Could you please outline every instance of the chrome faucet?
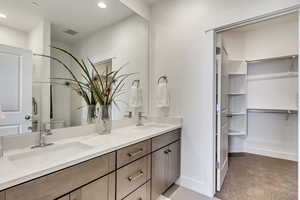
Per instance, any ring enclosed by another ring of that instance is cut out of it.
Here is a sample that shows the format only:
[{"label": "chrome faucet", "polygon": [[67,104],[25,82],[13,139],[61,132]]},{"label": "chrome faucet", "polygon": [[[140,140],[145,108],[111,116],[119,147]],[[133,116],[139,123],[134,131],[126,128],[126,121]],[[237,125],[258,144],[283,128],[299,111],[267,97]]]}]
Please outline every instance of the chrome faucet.
[{"label": "chrome faucet", "polygon": [[126,118],[131,119],[133,116],[132,111],[128,111],[128,114],[123,116]]},{"label": "chrome faucet", "polygon": [[45,129],[45,131],[40,131],[39,134],[39,144],[31,147],[32,148],[41,148],[55,144],[53,143],[46,143],[46,136],[48,136],[52,135],[52,133],[50,129]]},{"label": "chrome faucet", "polygon": [[144,126],[142,119],[145,118],[143,119],[147,119],[147,117],[143,115],[142,116],[142,112],[138,112],[138,120],[136,126]]}]

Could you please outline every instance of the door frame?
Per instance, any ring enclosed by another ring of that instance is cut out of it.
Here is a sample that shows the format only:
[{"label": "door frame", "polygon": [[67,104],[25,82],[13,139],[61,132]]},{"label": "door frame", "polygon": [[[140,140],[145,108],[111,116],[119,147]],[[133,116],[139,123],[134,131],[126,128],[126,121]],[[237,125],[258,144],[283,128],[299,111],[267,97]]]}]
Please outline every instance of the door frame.
[{"label": "door frame", "polygon": [[[213,182],[212,189],[214,196],[217,191],[217,128],[216,130],[217,121],[216,96],[217,89],[216,70],[216,50],[215,52],[216,46],[217,34],[225,31],[257,23],[268,20],[285,15],[293,13],[298,13],[299,20],[298,23],[298,53],[300,56],[300,3],[298,5],[283,9],[275,11],[244,20],[239,21],[229,24],[224,25],[222,26],[207,30],[205,32],[209,37],[211,46],[213,50],[210,55],[210,58],[213,58],[212,62],[209,62],[212,64],[213,72],[212,77],[213,75],[213,100],[214,98],[213,107],[213,133],[212,135],[213,147],[212,151],[213,153],[212,157],[214,158],[212,163],[213,169],[212,168],[213,177],[212,184]],[[300,128],[298,128],[298,161],[300,161],[300,150],[299,146],[300,142]],[[299,172],[300,174],[300,162],[298,162],[298,192],[300,188]],[[300,82],[298,77],[298,94],[300,94]],[[298,116],[298,127],[300,127],[300,119]],[[298,62],[298,68],[300,68],[300,62]]]}]

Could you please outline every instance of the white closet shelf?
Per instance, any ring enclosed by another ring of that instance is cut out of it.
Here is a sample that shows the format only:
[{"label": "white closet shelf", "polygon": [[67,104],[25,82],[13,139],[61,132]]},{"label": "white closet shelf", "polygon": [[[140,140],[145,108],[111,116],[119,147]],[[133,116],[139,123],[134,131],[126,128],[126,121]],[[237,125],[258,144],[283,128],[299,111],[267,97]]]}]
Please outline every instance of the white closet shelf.
[{"label": "white closet shelf", "polygon": [[231,112],[226,115],[231,116],[240,116],[245,115],[248,113],[244,112]]},{"label": "white closet shelf", "polygon": [[248,74],[244,73],[230,73],[227,75],[232,76],[246,76]]},{"label": "white closet shelf", "polygon": [[228,135],[231,136],[243,136],[247,135],[245,131],[239,131],[229,130]]},{"label": "white closet shelf", "polygon": [[252,63],[263,62],[275,60],[285,59],[294,58],[298,58],[298,55],[296,54],[291,55],[279,56],[273,57],[269,57],[257,59],[249,60],[245,61],[250,64]]},{"label": "white closet shelf", "polygon": [[296,109],[278,109],[262,108],[248,108],[247,111],[250,112],[268,113],[284,113],[291,114],[295,114],[299,111]]},{"label": "white closet shelf", "polygon": [[235,93],[228,93],[229,96],[235,96],[246,95],[246,93],[244,92],[237,92]]},{"label": "white closet shelf", "polygon": [[291,78],[298,77],[298,72],[287,72],[283,73],[275,73],[271,74],[257,75],[251,75],[247,77],[247,79],[248,81],[261,80],[273,79],[284,78]]}]

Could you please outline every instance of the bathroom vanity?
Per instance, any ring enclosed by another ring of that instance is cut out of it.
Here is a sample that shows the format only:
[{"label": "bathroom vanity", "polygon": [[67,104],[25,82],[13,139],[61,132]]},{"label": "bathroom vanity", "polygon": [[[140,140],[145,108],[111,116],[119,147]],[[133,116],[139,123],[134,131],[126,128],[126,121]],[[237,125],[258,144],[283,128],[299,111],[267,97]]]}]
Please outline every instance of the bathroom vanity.
[{"label": "bathroom vanity", "polygon": [[[128,138],[122,148],[109,146],[102,147],[107,149],[105,154],[99,155],[84,161],[63,168],[25,182],[22,182],[4,189],[0,193],[0,200],[98,200],[100,196],[102,200],[155,200],[179,178],[180,172],[180,147],[181,131],[180,127],[171,129],[160,132],[145,133],[138,136],[138,132],[123,136]],[[113,137],[109,140],[118,142]],[[113,151],[108,150],[107,148],[114,149]],[[24,163],[24,165],[30,165],[30,163]],[[94,156],[97,148],[93,151]],[[107,138],[114,136],[103,136]],[[17,178],[15,183],[18,183]]]}]

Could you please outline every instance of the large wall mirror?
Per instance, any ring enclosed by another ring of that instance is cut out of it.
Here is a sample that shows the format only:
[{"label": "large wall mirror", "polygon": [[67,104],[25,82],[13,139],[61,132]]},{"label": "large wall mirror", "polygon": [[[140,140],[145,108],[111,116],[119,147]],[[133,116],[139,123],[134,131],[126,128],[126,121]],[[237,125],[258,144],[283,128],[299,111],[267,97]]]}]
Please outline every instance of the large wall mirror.
[{"label": "large wall mirror", "polygon": [[71,81],[72,75],[60,62],[40,55],[44,55],[54,57],[66,64],[77,77],[83,82],[85,81],[76,63],[70,56],[52,47],[57,47],[65,50],[88,64],[88,58],[101,73],[113,72],[123,67],[118,75],[131,74],[126,80],[117,103],[112,105],[111,111],[113,120],[123,119],[125,114],[133,109],[129,104],[130,94],[133,85],[138,81],[143,101],[140,111],[148,113],[148,46],[149,38],[148,21],[133,12],[118,0],[103,0],[98,6],[99,0],[85,1],[57,0],[0,0],[0,123],[0,135],[13,135],[39,131],[44,128],[56,129],[82,125],[90,123],[88,117],[89,107],[78,91],[75,84]]}]

